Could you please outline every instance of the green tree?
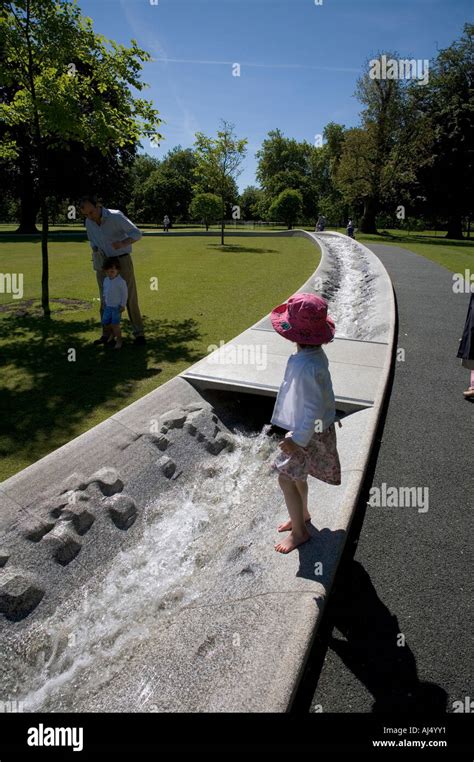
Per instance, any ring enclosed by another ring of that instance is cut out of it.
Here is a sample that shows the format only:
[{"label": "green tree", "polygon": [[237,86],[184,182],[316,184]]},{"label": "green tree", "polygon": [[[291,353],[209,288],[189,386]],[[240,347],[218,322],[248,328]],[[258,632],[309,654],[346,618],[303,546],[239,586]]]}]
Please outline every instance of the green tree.
[{"label": "green tree", "polygon": [[196,172],[197,182],[195,186],[195,192],[212,192],[221,199],[221,245],[224,245],[224,223],[227,204],[235,204],[238,197],[236,185],[236,179],[241,173],[240,166],[246,153],[247,139],[238,139],[234,133],[234,125],[222,120],[221,128],[217,133],[217,138],[210,138],[201,133],[196,133],[195,152],[197,161]]},{"label": "green tree", "polygon": [[261,149],[257,152],[258,164],[256,175],[269,202],[286,189],[298,190],[301,194],[303,201],[303,213],[306,218],[314,217],[317,203],[317,192],[314,180],[314,169],[318,149],[305,141],[299,142],[292,138],[285,137],[280,129],[269,131],[267,138],[263,142]]},{"label": "green tree", "polygon": [[[365,108],[362,112],[362,126],[346,133],[336,172],[337,184],[347,201],[351,203],[358,202],[363,203],[363,212],[359,230],[366,233],[376,233],[376,216],[393,186],[394,176],[397,170],[397,164],[391,161],[392,153],[398,142],[400,133],[400,122],[403,111],[405,85],[398,79],[373,78],[368,70],[359,80],[357,84],[356,95]],[[398,57],[393,53],[386,53],[378,56],[386,55],[388,59]]]},{"label": "green tree", "polygon": [[241,212],[241,217],[246,220],[253,220],[258,219],[261,215],[260,207],[263,196],[263,191],[255,186],[247,186],[241,194],[239,201]]},{"label": "green tree", "polygon": [[474,212],[474,24],[466,24],[461,38],[445,49],[439,51],[437,58],[431,65],[427,84],[422,87],[413,84],[409,89],[409,112],[401,142],[400,162],[412,183],[412,191],[426,201],[425,208],[427,215],[447,222],[447,238],[462,239],[462,218],[472,219]]},{"label": "green tree", "polygon": [[82,16],[75,2],[50,0],[16,0],[5,3],[0,19],[0,45],[4,62],[0,76],[0,87],[9,97],[0,103],[0,116],[4,126],[1,134],[0,161],[21,161],[21,148],[18,138],[20,128],[30,142],[30,155],[32,170],[36,176],[42,227],[41,243],[42,259],[42,306],[45,317],[49,317],[48,204],[47,170],[48,164],[48,145],[66,149],[72,140],[87,149],[99,149],[103,156],[115,157],[122,148],[135,147],[142,136],[154,136],[160,123],[157,112],[148,101],[132,95],[131,87],[140,92],[144,86],[140,78],[142,63],[151,57],[133,41],[130,48],[106,40],[94,32],[91,20]]},{"label": "green tree", "polygon": [[294,223],[301,217],[303,210],[303,200],[302,195],[298,190],[288,189],[281,192],[271,205],[270,210],[270,215],[274,221],[282,220],[287,224],[288,229],[292,229]]},{"label": "green tree", "polygon": [[131,218],[139,222],[146,222],[151,220],[147,217],[145,209],[144,188],[150,176],[157,170],[160,165],[159,159],[145,154],[138,154],[129,169],[126,180],[130,195],[129,204],[129,214]]},{"label": "green tree", "polygon": [[204,223],[207,232],[210,224],[220,219],[222,212],[222,201],[220,197],[211,193],[197,193],[194,197],[190,205],[189,210],[191,218]]}]

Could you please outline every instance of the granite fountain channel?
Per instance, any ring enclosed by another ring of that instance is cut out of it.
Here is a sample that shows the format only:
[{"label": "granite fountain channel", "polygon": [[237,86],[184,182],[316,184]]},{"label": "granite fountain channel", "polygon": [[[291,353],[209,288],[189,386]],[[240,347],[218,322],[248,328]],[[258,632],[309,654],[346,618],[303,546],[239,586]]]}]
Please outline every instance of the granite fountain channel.
[{"label": "granite fountain channel", "polygon": [[[331,585],[355,493],[351,479],[326,497],[341,509],[342,520],[329,533],[327,517],[323,515],[315,537],[316,552],[328,569],[321,578],[307,572],[303,555],[284,558],[273,552],[276,520],[285,515],[281,495],[271,468],[277,441],[262,423],[269,420],[273,402],[220,389],[202,389],[184,376],[174,379],[80,437],[0,485],[2,527],[0,583],[0,636],[4,645],[0,676],[3,695],[26,711],[285,711]],[[370,252],[348,238],[317,235],[325,256],[318,271],[340,334],[350,339],[376,341],[384,332]],[[358,485],[364,472],[360,459],[347,470]],[[72,460],[81,469],[64,478]],[[281,662],[278,666],[271,654],[280,648]]]}]

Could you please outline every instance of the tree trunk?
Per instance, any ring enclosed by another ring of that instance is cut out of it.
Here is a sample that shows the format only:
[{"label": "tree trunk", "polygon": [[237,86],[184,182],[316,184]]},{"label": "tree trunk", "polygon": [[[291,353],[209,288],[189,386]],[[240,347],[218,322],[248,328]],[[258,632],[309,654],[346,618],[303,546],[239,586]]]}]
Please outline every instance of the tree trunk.
[{"label": "tree trunk", "polygon": [[364,202],[364,208],[362,217],[359,228],[360,232],[367,233],[376,234],[377,232],[376,224],[375,220],[376,214],[376,206],[375,202],[373,198],[367,198]]},{"label": "tree trunk", "polygon": [[446,236],[446,238],[462,240],[463,239],[462,228],[462,221],[460,216],[453,216],[448,219],[448,230]]},{"label": "tree trunk", "polygon": [[49,272],[48,249],[48,212],[46,200],[44,197],[41,201],[41,220],[42,224],[41,239],[42,265],[42,278],[41,282],[42,290],[42,306],[45,319],[46,318],[50,318],[51,314],[49,302]]},{"label": "tree trunk", "polygon": [[[16,233],[39,233],[36,224],[36,218],[38,210],[38,204],[32,179],[28,164],[28,162],[22,162],[21,170],[22,176],[22,180],[20,192],[20,215],[19,226]],[[29,153],[26,158],[29,159]]]},{"label": "tree trunk", "polygon": [[224,220],[222,220],[221,223],[221,245],[224,245]]}]

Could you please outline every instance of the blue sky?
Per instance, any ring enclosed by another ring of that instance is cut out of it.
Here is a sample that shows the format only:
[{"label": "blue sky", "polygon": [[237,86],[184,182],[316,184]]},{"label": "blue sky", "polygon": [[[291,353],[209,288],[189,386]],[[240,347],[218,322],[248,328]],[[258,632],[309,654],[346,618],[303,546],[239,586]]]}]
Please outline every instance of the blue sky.
[{"label": "blue sky", "polygon": [[[353,96],[356,81],[366,61],[381,50],[393,51],[404,58],[429,59],[460,36],[464,23],[472,19],[473,0],[324,0],[317,6],[314,0],[160,0],[153,6],[154,0],[78,0],[82,11],[93,19],[95,30],[125,45],[133,38],[156,59],[145,66],[143,78],[150,86],[144,93],[153,103],[166,123],[160,128],[165,139],[157,149],[144,142],[143,150],[159,158],[175,145],[192,146],[195,131],[214,135],[222,118],[234,123],[237,135],[249,141],[243,172],[238,181],[240,189],[255,182],[256,152],[269,130],[279,127],[285,135],[313,143],[328,122],[335,121],[350,126],[357,124],[360,106]],[[240,64],[240,77],[232,75],[234,63]]]}]

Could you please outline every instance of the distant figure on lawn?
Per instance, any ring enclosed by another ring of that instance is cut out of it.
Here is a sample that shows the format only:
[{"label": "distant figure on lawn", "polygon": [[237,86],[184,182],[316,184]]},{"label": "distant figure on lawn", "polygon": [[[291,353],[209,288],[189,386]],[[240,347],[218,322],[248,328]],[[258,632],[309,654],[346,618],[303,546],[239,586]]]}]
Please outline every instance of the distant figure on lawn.
[{"label": "distant figure on lawn", "polygon": [[102,306],[103,310],[102,315],[102,321],[103,334],[107,335],[107,345],[113,345],[116,350],[121,349],[122,345],[121,326],[120,328],[121,314],[125,309],[127,303],[128,293],[127,284],[120,274],[120,262],[118,257],[114,257],[106,259],[103,267],[103,271],[105,275],[103,283]]},{"label": "distant figure on lawn", "polygon": [[347,225],[346,232],[347,230],[347,235],[352,238],[355,238],[354,231],[354,225],[352,220],[349,220]]},{"label": "distant figure on lawn", "polygon": [[170,219],[168,215],[165,215],[163,221],[163,226],[164,232],[168,232],[170,227]]},{"label": "distant figure on lawn", "polygon": [[[143,322],[138,303],[137,290],[131,253],[133,244],[142,237],[141,231],[120,211],[106,208],[100,204],[94,196],[83,196],[80,200],[80,210],[85,218],[87,234],[92,250],[93,264],[97,279],[101,301],[101,319],[103,311],[102,297],[103,293],[103,283],[105,276],[103,269],[105,258],[116,256],[119,260],[121,276],[126,283],[128,292],[127,309],[135,338],[134,345],[145,345]],[[106,343],[109,337],[104,330],[102,336],[93,343],[97,344]]]}]

